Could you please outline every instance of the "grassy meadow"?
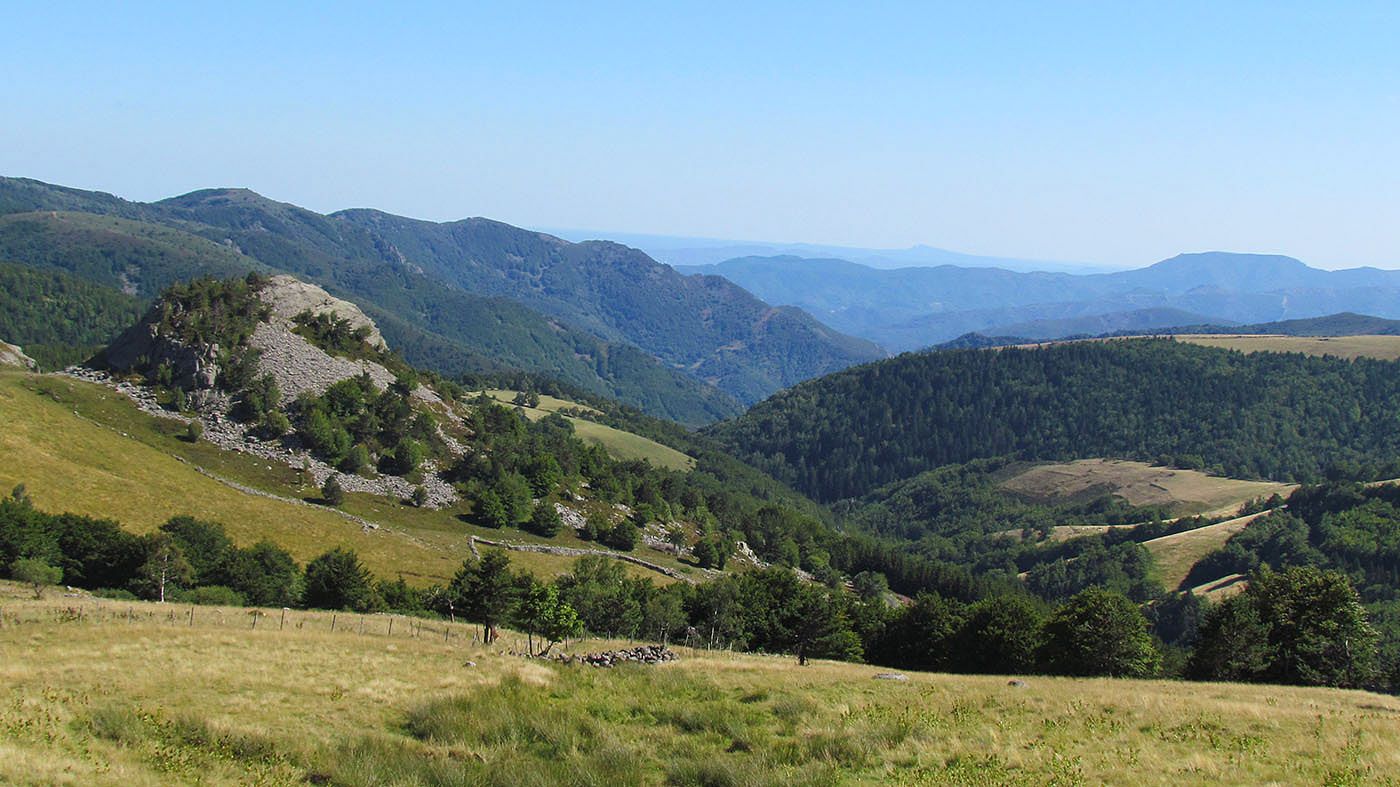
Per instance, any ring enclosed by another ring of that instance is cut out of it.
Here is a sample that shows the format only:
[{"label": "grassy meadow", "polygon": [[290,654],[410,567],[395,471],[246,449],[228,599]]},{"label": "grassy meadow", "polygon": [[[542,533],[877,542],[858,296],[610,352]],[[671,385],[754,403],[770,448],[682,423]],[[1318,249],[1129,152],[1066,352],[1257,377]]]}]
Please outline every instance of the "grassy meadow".
[{"label": "grassy meadow", "polygon": [[1222,548],[1231,537],[1244,529],[1263,513],[1239,517],[1203,527],[1144,541],[1143,545],[1154,558],[1159,578],[1165,588],[1176,589],[1181,585],[1197,562],[1211,553]]},{"label": "grassy meadow", "polygon": [[1400,336],[1378,335],[1367,335],[1324,337],[1311,337],[1276,335],[1190,334],[1173,337],[1178,341],[1245,352],[1289,352],[1320,356],[1327,355],[1349,359],[1364,357],[1382,360],[1400,360]]},{"label": "grassy meadow", "polygon": [[[821,662],[799,668],[791,659],[685,650],[676,663],[605,670],[529,660],[505,653],[517,637],[509,633],[489,649],[473,642],[474,626],[395,618],[341,614],[332,633],[329,613],[270,610],[256,618],[243,609],[190,608],[65,596],[55,589],[41,602],[13,583],[0,583],[0,677],[9,693],[0,710],[0,783],[97,785],[222,784],[452,785],[1079,784],[1385,784],[1400,778],[1400,751],[1393,746],[1400,699],[1361,692],[1262,686],[1032,677],[1013,687],[1006,677],[908,673],[905,681],[877,680],[877,667]],[[617,643],[573,642],[576,653],[602,649]]]},{"label": "grassy meadow", "polygon": [[1175,516],[1234,513],[1244,502],[1276,494],[1287,497],[1297,485],[1212,476],[1198,471],[1150,465],[1142,462],[1113,459],[1086,459],[1066,462],[1037,464],[1000,480],[1001,487],[1031,500],[1057,500],[1110,493],[1119,496],[1135,506],[1164,506]]},{"label": "grassy meadow", "polygon": [[[566,415],[564,417],[572,423],[579,438],[602,446],[615,458],[625,460],[644,459],[659,467],[682,471],[695,468],[695,460],[682,452],[641,436],[591,421]],[[530,420],[538,420],[553,412],[568,408],[597,412],[592,408],[571,401],[541,394],[538,408],[521,408]],[[511,404],[518,392],[499,389],[487,391],[488,395],[505,404]]]},{"label": "grassy meadow", "polygon": [[[515,542],[546,542],[519,529],[496,530],[471,524],[462,517],[466,509],[428,510],[373,495],[349,493],[340,509],[380,525],[372,531],[330,509],[305,503],[319,498],[319,491],[306,483],[299,471],[286,465],[181,439],[183,423],[142,413],[125,396],[109,388],[62,377],[0,369],[0,494],[22,483],[40,510],[113,518],[135,533],[149,532],[174,515],[185,514],[222,523],[235,543],[246,546],[264,538],[278,543],[302,563],[335,546],[354,548],[373,573],[388,578],[401,575],[412,585],[447,582],[469,553],[469,535]],[[546,578],[569,572],[576,558],[538,553],[510,552],[513,564]],[[285,498],[280,500],[243,492],[197,471],[196,466],[229,480]],[[639,547],[636,555],[682,570],[688,568],[666,553]],[[567,532],[547,542],[559,546],[598,548]],[[663,583],[671,580],[628,562],[627,572]]]}]

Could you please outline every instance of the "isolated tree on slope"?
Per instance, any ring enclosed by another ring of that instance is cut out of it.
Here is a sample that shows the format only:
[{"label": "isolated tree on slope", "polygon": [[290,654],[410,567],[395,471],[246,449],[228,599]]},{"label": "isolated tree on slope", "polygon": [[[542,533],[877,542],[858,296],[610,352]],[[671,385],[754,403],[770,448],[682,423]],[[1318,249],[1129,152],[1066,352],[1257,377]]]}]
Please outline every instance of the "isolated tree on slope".
[{"label": "isolated tree on slope", "polygon": [[373,579],[368,569],[363,566],[354,551],[337,547],[313,559],[306,568],[303,602],[305,606],[318,609],[349,609],[361,612],[372,611],[381,607],[382,603],[374,587]]},{"label": "isolated tree on slope", "polygon": [[30,585],[33,590],[36,600],[42,598],[44,587],[57,584],[62,579],[62,570],[36,558],[23,558],[15,561],[11,569],[11,575],[17,581]]},{"label": "isolated tree on slope", "polygon": [[[531,655],[546,655],[555,644],[582,631],[582,624],[576,611],[567,603],[561,600],[556,586],[540,584],[532,578],[528,578],[528,585],[523,592],[516,610],[515,618],[520,626],[526,630]],[[534,638],[537,634],[546,645],[536,654]]]},{"label": "isolated tree on slope", "polygon": [[449,585],[449,595],[455,608],[463,611],[470,618],[483,624],[485,642],[490,643],[498,638],[498,626],[508,618],[517,600],[517,589],[509,558],[499,550],[487,551],[479,560],[467,560]]}]

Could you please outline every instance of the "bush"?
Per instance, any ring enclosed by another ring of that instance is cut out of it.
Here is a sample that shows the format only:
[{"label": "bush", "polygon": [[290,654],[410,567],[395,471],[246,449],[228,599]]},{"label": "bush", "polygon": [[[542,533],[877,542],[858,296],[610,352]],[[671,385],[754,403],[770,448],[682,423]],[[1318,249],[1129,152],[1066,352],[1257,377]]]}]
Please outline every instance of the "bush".
[{"label": "bush", "polygon": [[630,520],[625,520],[613,526],[601,536],[600,541],[607,546],[622,551],[630,551],[635,548],[640,536],[638,528]]},{"label": "bush", "polygon": [[325,503],[334,506],[339,506],[344,502],[345,492],[335,475],[328,477],[321,489],[322,498]]},{"label": "bush", "polygon": [[263,436],[268,439],[277,439],[288,433],[291,429],[290,421],[285,414],[278,410],[270,410],[263,417],[260,429]]},{"label": "bush", "polygon": [[193,420],[188,423],[185,431],[184,438],[187,442],[194,443],[198,442],[203,437],[204,428],[202,422],[198,420]]},{"label": "bush", "polygon": [[399,441],[393,450],[393,457],[390,463],[390,468],[394,474],[402,476],[410,474],[419,467],[425,456],[425,452],[422,444],[410,438],[405,437]]},{"label": "bush", "polygon": [[216,606],[244,606],[246,601],[242,594],[228,587],[219,585],[209,585],[181,591],[173,595],[171,600],[188,604]]},{"label": "bush", "polygon": [[534,534],[546,537],[553,537],[563,528],[563,522],[553,502],[546,499],[540,501],[534,508],[530,519],[527,524],[527,529]]},{"label": "bush", "polygon": [[44,587],[57,584],[62,578],[62,570],[37,559],[31,558],[23,558],[14,562],[11,568],[12,577],[16,580],[31,586],[35,594],[36,599],[41,598]]},{"label": "bush", "polygon": [[307,566],[303,599],[304,605],[310,608],[335,610],[348,609],[360,612],[374,611],[382,607],[382,601],[375,589],[371,574],[360,562],[356,553],[352,550],[336,548],[312,560]]},{"label": "bush", "polygon": [[370,454],[366,446],[362,444],[356,444],[350,449],[345,458],[338,466],[341,471],[348,473],[357,473],[369,466],[371,462]]}]

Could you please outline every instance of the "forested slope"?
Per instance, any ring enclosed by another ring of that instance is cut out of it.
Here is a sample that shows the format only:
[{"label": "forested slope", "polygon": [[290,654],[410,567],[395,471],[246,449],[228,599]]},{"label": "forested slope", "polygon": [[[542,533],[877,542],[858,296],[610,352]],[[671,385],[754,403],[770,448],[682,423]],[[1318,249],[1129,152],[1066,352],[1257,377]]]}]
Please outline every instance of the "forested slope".
[{"label": "forested slope", "polygon": [[99,349],[140,315],[141,305],[137,298],[55,271],[46,271],[11,263],[0,263],[0,340],[18,344],[45,369],[53,369],[83,359]]},{"label": "forested slope", "polygon": [[553,376],[596,394],[617,398],[653,414],[695,425],[738,413],[738,403],[718,389],[681,370],[668,367],[639,347],[606,339],[539,314],[504,297],[485,297],[427,276],[365,232],[306,210],[237,189],[201,192],[151,205],[19,179],[0,178],[0,212],[14,211],[0,217],[0,258],[63,272],[149,299],[171,283],[201,276],[228,277],[254,270],[290,272],[356,301],[383,323],[410,362],[447,374],[523,369]]},{"label": "forested slope", "polygon": [[849,498],[936,467],[984,457],[1014,456],[1025,459],[1062,459],[1107,456],[1201,467],[1228,475],[1291,481],[1317,479],[1330,469],[1344,468],[1348,476],[1380,475],[1400,449],[1400,364],[1363,359],[1352,361],[1287,354],[1244,354],[1159,340],[1140,339],[1108,342],[1072,343],[1034,349],[968,350],[906,355],[838,373],[779,393],[736,420],[715,426],[711,433],[740,456],[820,500]]}]

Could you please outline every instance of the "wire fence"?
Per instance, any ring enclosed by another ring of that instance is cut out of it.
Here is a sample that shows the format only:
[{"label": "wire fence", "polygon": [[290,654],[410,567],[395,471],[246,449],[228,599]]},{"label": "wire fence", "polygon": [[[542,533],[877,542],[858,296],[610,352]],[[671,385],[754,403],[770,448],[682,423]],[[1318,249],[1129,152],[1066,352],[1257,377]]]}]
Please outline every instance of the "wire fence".
[{"label": "wire fence", "polygon": [[[229,631],[338,634],[390,639],[410,639],[481,648],[511,655],[530,655],[531,638],[525,633],[502,628],[497,639],[486,644],[482,625],[466,621],[388,613],[359,613],[343,611],[222,607],[174,603],[137,602],[74,594],[38,599],[0,596],[0,635],[9,630],[37,625],[69,624],[122,627],[155,625],[175,629],[217,629]],[[584,636],[557,643],[550,653],[582,655],[586,649],[637,643],[605,637]],[[729,648],[693,646],[683,640],[664,643],[682,657],[739,657],[739,653]],[[535,651],[544,645],[534,637]]]}]

